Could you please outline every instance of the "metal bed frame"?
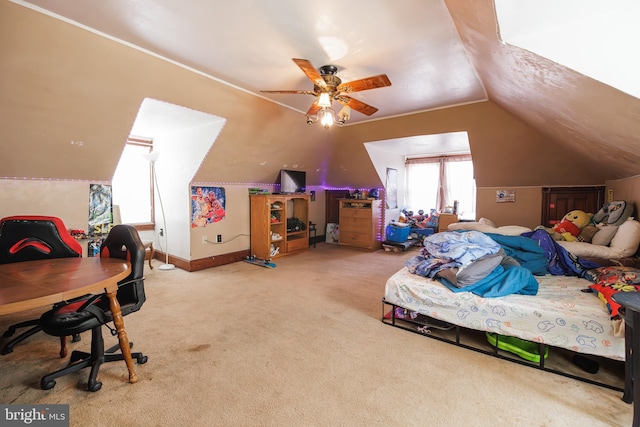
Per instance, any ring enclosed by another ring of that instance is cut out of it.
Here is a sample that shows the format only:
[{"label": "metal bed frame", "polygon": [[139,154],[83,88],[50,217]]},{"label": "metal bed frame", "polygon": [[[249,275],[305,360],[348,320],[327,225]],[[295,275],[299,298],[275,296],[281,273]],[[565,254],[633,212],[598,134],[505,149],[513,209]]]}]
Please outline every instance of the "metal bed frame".
[{"label": "metal bed frame", "polygon": [[[486,341],[485,347],[491,347],[491,349],[484,348],[476,343],[475,345],[463,342],[466,335],[484,333],[484,332],[456,325],[413,312],[403,307],[387,302],[383,297],[382,302],[382,322],[388,325],[454,345],[505,360],[556,374],[616,391],[623,392],[630,387],[630,380],[625,369],[625,364],[630,362],[618,361],[599,356],[587,355],[587,357],[598,361],[601,368],[614,376],[620,371],[623,375],[624,387],[594,379],[585,375],[593,375],[585,372],[584,376],[548,366],[545,362],[545,357],[540,357],[539,363],[528,361],[499,348],[497,340],[494,347]],[[547,345],[539,342],[539,354],[544,356],[548,346],[550,358],[554,355],[554,351],[572,355],[580,354],[569,350]],[[396,313],[398,307],[408,314],[413,313],[418,317],[412,318],[398,318]],[[390,312],[390,316],[384,315]]]}]

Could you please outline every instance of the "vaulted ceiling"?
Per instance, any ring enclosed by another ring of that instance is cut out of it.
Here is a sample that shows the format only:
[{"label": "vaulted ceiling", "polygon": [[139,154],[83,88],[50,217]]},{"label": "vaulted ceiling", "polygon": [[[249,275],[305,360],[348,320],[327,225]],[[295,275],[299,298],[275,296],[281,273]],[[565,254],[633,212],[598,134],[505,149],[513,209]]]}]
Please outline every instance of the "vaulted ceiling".
[{"label": "vaulted ceiling", "polygon": [[[349,123],[363,126],[400,117],[487,101],[497,104],[537,131],[552,143],[540,147],[550,157],[572,153],[598,167],[598,178],[617,179],[640,174],[640,100],[533,53],[500,41],[493,0],[409,0],[395,3],[388,0],[345,1],[328,0],[317,6],[295,0],[241,0],[230,2],[203,0],[85,0],[78,2],[55,0],[10,0],[14,3],[34,9],[186,67],[205,77],[256,98],[256,106],[268,101],[290,109],[301,120],[314,99],[308,95],[264,94],[260,90],[311,90],[313,85],[291,58],[305,58],[317,67],[333,64],[344,82],[385,73],[393,85],[355,93],[350,96],[380,109],[370,117],[354,112]],[[234,102],[240,95],[227,95],[220,102]],[[265,121],[264,132],[267,139],[275,137]],[[334,138],[311,133],[310,138],[330,140]],[[260,164],[249,157],[246,165]],[[614,40],[624,45],[627,40]],[[111,70],[116,74],[127,70]]]}]

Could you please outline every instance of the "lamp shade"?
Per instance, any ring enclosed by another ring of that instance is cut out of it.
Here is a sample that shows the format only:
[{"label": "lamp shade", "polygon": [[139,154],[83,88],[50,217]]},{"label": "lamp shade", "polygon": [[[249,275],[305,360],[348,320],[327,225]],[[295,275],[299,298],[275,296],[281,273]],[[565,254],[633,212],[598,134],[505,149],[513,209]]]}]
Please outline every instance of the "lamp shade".
[{"label": "lamp shade", "polygon": [[142,157],[146,159],[148,161],[152,163],[153,163],[158,159],[160,155],[160,151],[155,150],[148,153],[143,154]]},{"label": "lamp shade", "polygon": [[317,105],[320,107],[324,108],[331,107],[331,102],[329,94],[325,92],[320,94],[319,99]]}]

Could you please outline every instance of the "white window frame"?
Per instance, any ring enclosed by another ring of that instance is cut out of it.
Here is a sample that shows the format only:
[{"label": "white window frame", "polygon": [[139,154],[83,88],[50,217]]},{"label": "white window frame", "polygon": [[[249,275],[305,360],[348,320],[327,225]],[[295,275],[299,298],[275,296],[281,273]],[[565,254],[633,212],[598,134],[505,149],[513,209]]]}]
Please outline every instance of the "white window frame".
[{"label": "white window frame", "polygon": [[[462,213],[462,217],[466,219],[475,219],[476,203],[476,187],[473,175],[473,163],[470,155],[456,155],[454,156],[447,156],[412,158],[407,158],[405,162],[405,204],[407,209],[416,212],[421,209],[428,214],[430,209],[435,209],[439,212],[443,211],[445,207],[453,207],[455,199],[459,201],[458,215]],[[469,162],[471,169],[466,171],[468,175],[462,183],[456,179],[457,174],[452,174],[452,170],[458,162]]]},{"label": "white window frame", "polygon": [[[155,214],[154,209],[154,196],[152,163],[145,159],[141,154],[151,152],[153,148],[153,142],[152,138],[134,137],[128,137],[124,149],[112,180],[113,196],[113,205],[118,205],[121,217],[121,222],[132,224],[139,230],[153,230]],[[143,150],[127,150],[133,147]],[[131,213],[132,208],[135,212]]]}]

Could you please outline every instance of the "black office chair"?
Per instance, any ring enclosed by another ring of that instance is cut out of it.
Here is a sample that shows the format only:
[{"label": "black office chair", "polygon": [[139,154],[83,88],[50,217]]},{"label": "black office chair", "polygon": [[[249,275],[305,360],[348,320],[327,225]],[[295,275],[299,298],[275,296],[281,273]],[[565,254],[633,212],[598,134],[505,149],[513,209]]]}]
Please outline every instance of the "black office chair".
[{"label": "black office chair", "polygon": [[[82,249],[80,245],[68,232],[62,220],[56,217],[46,216],[13,216],[0,219],[0,264],[55,258],[82,257]],[[4,339],[12,336],[18,328],[32,327],[4,345],[0,353],[4,355],[11,353],[15,344],[20,342],[41,330],[38,318],[11,325],[3,335]]]},{"label": "black office chair", "polygon": [[[68,366],[41,378],[41,389],[47,390],[56,386],[55,378],[86,368],[91,367],[87,390],[94,392],[100,390],[102,383],[96,380],[101,363],[123,360],[123,355],[115,352],[120,348],[117,344],[105,352],[101,326],[113,321],[106,293],[89,297],[82,302],[78,301],[65,305],[60,305],[42,315],[40,321],[43,331],[54,336],[62,337],[83,332],[88,330],[92,331],[91,353],[73,351]],[[110,232],[101,247],[100,256],[123,259],[131,262],[131,274],[119,283],[117,294],[123,316],[139,310],[145,301],[144,282],[144,266],[145,248],[135,228],[130,225],[117,225]],[[140,352],[131,354],[139,364],[147,363],[147,357]],[[115,329],[109,327],[112,335],[116,335]]]}]

